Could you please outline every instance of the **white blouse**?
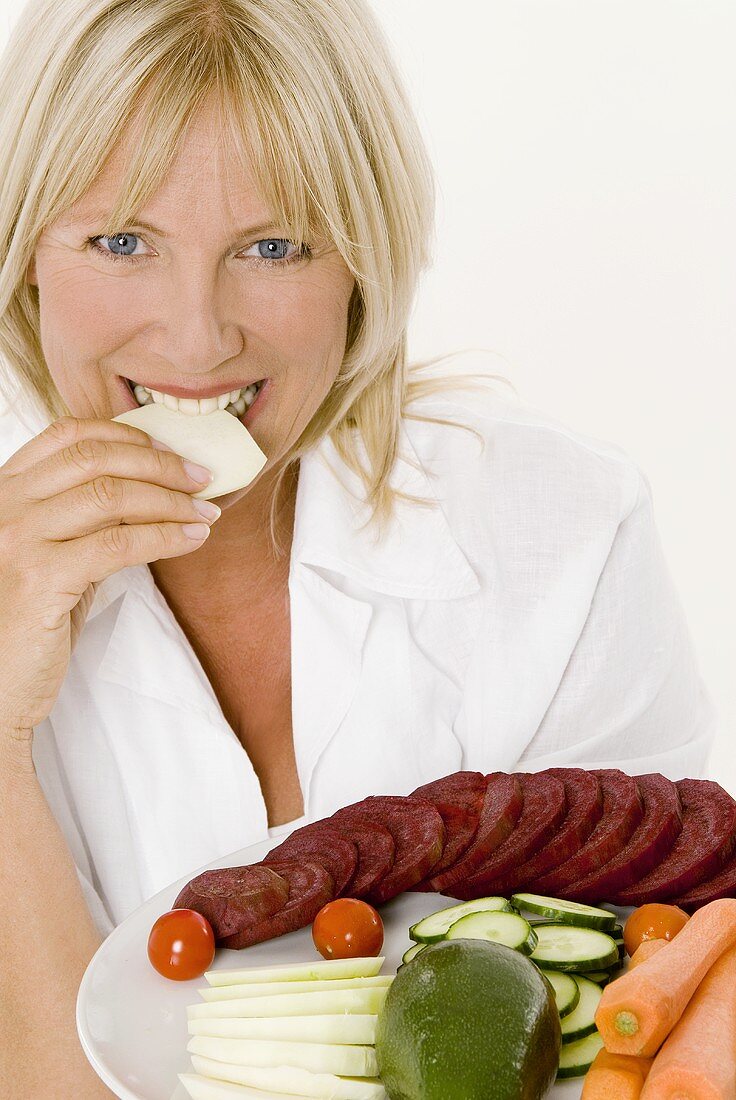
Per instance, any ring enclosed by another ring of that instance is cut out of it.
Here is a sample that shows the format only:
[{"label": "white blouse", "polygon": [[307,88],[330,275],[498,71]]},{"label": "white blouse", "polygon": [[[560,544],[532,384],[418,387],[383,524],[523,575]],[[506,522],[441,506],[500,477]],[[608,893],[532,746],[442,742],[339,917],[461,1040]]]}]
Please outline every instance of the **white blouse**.
[{"label": "white blouse", "polygon": [[[54,708],[34,732],[33,756],[40,784],[70,847],[88,904],[102,936],[158,891],[225,855],[323,816],[370,794],[406,794],[421,784],[459,769],[535,771],[554,766],[617,767],[633,775],[656,770],[671,778],[702,777],[715,730],[714,706],[702,683],[683,611],[670,577],[655,524],[650,486],[640,469],[618,446],[586,437],[490,386],[484,393],[462,389],[421,399],[409,411],[470,424],[485,441],[457,427],[405,419],[392,485],[437,502],[431,509],[400,500],[385,541],[375,546],[361,487],[327,439],[301,460],[289,571],[293,738],[306,814],[296,822],[269,831],[263,794],[250,760],[226,719],[197,657],[145,565],[125,568],[101,582]],[[0,464],[48,424],[12,407],[0,414]],[[471,351],[433,365],[431,374],[496,369],[492,356]]]}]

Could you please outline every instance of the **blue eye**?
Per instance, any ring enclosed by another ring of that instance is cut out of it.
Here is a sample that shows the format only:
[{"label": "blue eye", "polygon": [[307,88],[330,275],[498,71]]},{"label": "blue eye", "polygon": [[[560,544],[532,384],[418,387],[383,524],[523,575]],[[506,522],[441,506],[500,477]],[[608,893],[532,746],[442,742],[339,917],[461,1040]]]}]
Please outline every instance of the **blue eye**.
[{"label": "blue eye", "polygon": [[114,260],[125,260],[131,258],[130,253],[117,253],[109,251],[105,248],[100,247],[98,241],[114,241],[116,245],[122,248],[128,248],[132,239],[133,243],[133,249],[138,238],[133,234],[120,233],[110,237],[95,237],[90,239],[88,243],[99,253]]},{"label": "blue eye", "polygon": [[[311,250],[306,244],[298,248],[288,239],[268,238],[257,242],[249,248],[258,248],[260,255],[249,257],[255,263],[272,269],[285,266],[311,254]],[[135,262],[152,258],[149,254],[133,255],[137,243],[143,239],[135,233],[122,232],[109,236],[99,236],[88,239],[87,245],[95,252],[114,262]],[[130,251],[115,252],[101,245],[100,241],[115,242],[116,247]],[[294,251],[289,255],[284,254],[290,246]]]}]

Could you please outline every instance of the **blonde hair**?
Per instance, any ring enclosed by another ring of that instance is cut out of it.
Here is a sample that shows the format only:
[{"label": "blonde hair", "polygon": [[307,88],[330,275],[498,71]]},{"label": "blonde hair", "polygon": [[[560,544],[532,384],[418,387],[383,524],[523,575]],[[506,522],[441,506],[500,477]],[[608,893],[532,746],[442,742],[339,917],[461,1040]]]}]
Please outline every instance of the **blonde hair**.
[{"label": "blonde hair", "polygon": [[[271,539],[278,555],[274,520],[281,482],[303,455],[329,434],[341,459],[362,479],[371,515],[380,528],[390,519],[397,496],[425,506],[435,503],[398,492],[388,483],[397,455],[402,416],[476,430],[450,420],[407,413],[407,406],[426,396],[458,386],[482,387],[497,376],[484,373],[416,378],[443,355],[408,367],[406,330],[419,278],[430,265],[436,188],[423,139],[381,29],[364,0],[66,0],[31,0],[13,29],[0,65],[0,353],[23,394],[38,403],[52,420],[70,413],[50,374],[41,348],[38,288],[25,280],[40,234],[88,190],[134,117],[140,128],[128,172],[102,235],[119,233],[163,182],[189,120],[213,93],[217,97],[222,133],[233,156],[248,162],[274,220],[285,225],[297,246],[323,235],[333,242],[357,281],[349,305],[346,350],[335,384],[285,459],[271,501]],[[357,458],[361,441],[369,464],[365,469]]]}]

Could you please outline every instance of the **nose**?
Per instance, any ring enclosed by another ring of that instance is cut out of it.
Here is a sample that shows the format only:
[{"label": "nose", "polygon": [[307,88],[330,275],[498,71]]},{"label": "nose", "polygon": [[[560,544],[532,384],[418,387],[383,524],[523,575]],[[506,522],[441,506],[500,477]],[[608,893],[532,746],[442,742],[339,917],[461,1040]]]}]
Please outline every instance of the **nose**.
[{"label": "nose", "polygon": [[236,292],[225,273],[214,273],[202,263],[192,261],[183,269],[178,267],[168,284],[165,301],[157,303],[157,345],[154,350],[164,359],[175,365],[176,371],[187,376],[206,375],[243,352],[242,317],[235,315],[236,302],[242,315],[244,305],[241,285]]}]

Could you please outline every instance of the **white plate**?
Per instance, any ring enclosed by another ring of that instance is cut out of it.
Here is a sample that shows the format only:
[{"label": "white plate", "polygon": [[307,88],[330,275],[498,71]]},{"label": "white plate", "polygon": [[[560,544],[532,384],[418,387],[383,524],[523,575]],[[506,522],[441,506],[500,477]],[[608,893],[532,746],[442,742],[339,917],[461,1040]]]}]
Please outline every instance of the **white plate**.
[{"label": "white plate", "polygon": [[[197,989],[208,985],[203,976],[186,982],[173,981],[158,975],[147,958],[147,939],[156,918],[171,909],[180,889],[197,874],[210,868],[243,865],[260,861],[275,844],[272,839],[238,851],[206,865],[151,898],[112,931],[91,960],[80,984],[77,1002],[77,1029],[84,1052],[100,1078],[122,1100],[190,1100],[176,1074],[194,1072],[186,1048],[189,1040],[186,1007],[202,1001]],[[425,915],[458,901],[443,895],[407,892],[380,907],[386,933],[382,953],[386,957],[381,973],[394,974],[409,944],[408,927]],[[239,951],[218,948],[211,970],[310,961],[320,958],[312,942],[310,925],[300,930]],[[548,1094],[549,1100],[580,1100],[583,1078],[557,1083]],[[620,910],[622,918],[632,910]]]}]

